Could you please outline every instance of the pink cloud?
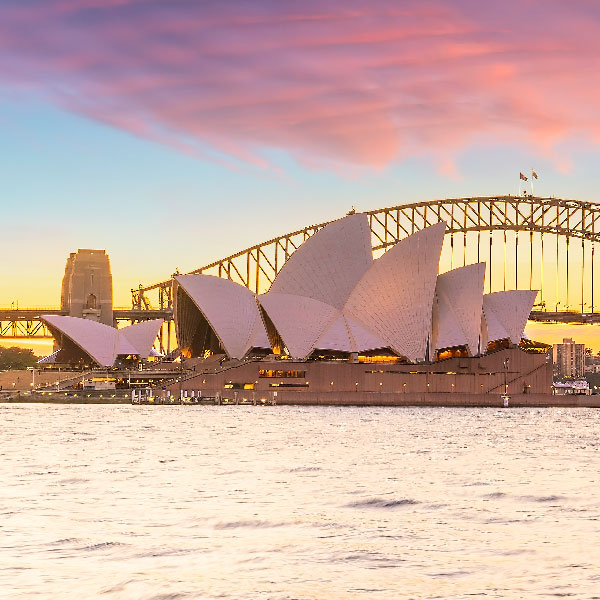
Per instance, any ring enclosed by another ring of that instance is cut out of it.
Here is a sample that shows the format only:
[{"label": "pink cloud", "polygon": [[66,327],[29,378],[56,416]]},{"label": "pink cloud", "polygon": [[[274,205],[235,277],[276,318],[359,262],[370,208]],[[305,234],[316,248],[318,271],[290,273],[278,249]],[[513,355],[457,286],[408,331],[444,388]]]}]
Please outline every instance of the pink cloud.
[{"label": "pink cloud", "polygon": [[5,0],[0,6],[0,76],[4,87],[28,90],[68,109],[197,156],[266,166],[264,149],[285,149],[305,164],[380,167],[413,155],[433,156],[443,172],[456,178],[452,157],[480,138],[526,144],[552,157],[562,140],[579,135],[594,144],[599,143],[600,10],[595,3],[578,0],[565,5],[557,0],[519,2],[507,0],[499,6],[467,0],[414,3],[380,0],[367,3],[349,0],[286,2],[267,0],[252,2],[121,0]]}]

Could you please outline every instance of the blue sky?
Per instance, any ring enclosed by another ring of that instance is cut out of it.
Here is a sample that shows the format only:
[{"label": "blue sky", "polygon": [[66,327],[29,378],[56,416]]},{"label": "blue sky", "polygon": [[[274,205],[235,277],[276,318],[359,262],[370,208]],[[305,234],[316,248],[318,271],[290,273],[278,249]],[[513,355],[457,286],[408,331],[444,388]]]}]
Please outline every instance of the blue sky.
[{"label": "blue sky", "polygon": [[115,303],[128,304],[130,287],[166,279],[175,269],[190,270],[281,233],[343,215],[352,205],[361,210],[444,197],[517,193],[519,171],[534,166],[540,174],[535,194],[595,200],[597,152],[570,150],[574,165],[564,174],[550,162],[516,147],[492,145],[470,148],[456,156],[457,175],[440,174],[432,158],[426,156],[416,157],[382,168],[361,167],[329,170],[304,166],[283,150],[268,150],[271,167],[242,164],[232,168],[184,154],[172,148],[82,116],[70,114],[38,100],[5,92],[0,95],[0,160],[3,166],[0,186],[4,200],[4,253],[14,258],[1,262],[0,304],[6,306],[18,299],[21,305],[56,305],[66,255],[80,247],[104,248],[110,253],[115,281]]}]

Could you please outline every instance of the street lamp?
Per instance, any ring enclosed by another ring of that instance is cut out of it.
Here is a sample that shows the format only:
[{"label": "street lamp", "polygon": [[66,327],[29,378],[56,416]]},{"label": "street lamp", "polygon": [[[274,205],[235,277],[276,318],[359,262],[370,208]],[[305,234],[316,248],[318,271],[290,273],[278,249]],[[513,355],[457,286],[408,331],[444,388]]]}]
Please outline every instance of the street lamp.
[{"label": "street lamp", "polygon": [[27,367],[27,370],[31,370],[32,374],[32,382],[30,385],[33,391],[34,388],[35,390],[35,367]]},{"label": "street lamp", "polygon": [[504,359],[504,379],[505,395],[508,395],[508,383],[507,379],[509,366],[509,359],[508,357]]}]

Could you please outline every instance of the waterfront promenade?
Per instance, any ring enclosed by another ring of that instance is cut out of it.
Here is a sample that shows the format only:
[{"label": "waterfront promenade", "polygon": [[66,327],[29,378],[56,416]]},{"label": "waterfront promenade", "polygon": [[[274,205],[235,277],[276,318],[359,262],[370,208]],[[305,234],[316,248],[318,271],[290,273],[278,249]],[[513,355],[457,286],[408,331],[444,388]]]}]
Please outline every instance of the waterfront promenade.
[{"label": "waterfront promenade", "polygon": [[[222,396],[218,401],[212,397],[196,402],[181,402],[179,398],[173,397],[169,399],[156,396],[152,402],[142,402],[143,405],[166,406],[185,404],[191,407],[206,404],[218,404],[222,406],[252,405],[263,406],[296,406],[413,407],[505,407],[503,396],[498,394],[399,393],[355,392],[300,393],[280,391],[276,397],[258,399],[251,396],[243,398],[230,393]],[[0,393],[0,403],[22,404],[29,403],[45,403],[71,405],[102,404],[131,404],[131,392],[127,389],[100,393],[63,392],[25,393]],[[567,407],[600,408],[600,395],[560,395],[538,394],[519,394],[510,396],[507,407]]]}]

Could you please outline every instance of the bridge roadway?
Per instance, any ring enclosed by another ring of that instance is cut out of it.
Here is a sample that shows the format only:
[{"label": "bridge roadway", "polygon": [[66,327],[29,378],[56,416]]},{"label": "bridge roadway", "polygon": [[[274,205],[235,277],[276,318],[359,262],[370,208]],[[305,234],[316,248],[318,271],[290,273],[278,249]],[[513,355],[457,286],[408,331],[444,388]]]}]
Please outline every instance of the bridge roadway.
[{"label": "bridge roadway", "polygon": [[[41,308],[0,308],[0,339],[52,338],[50,333],[40,320],[41,315],[59,315],[66,316],[68,313],[59,309],[43,307]],[[161,318],[167,321],[172,321],[172,312],[171,308],[157,309],[117,308],[113,310],[114,322],[120,321],[137,322]]]},{"label": "bridge roadway", "polygon": [[[52,338],[50,333],[40,320],[40,315],[66,315],[66,312],[55,308],[33,308],[5,309],[0,308],[0,339]],[[593,324],[600,323],[600,312],[584,313],[573,311],[549,311],[533,310],[530,315],[529,320],[537,322],[575,324]],[[121,321],[136,322],[161,318],[168,322],[173,320],[172,308],[155,309],[119,308],[113,311],[115,322]]]},{"label": "bridge roadway", "polygon": [[[141,321],[161,318],[168,320],[172,320],[172,310],[167,308],[163,309],[118,308],[113,310],[114,321]],[[0,321],[30,321],[39,320],[41,315],[57,315],[66,316],[68,313],[59,309],[51,308],[42,308],[4,309],[0,308]]]},{"label": "bridge roadway", "polygon": [[572,311],[553,312],[549,311],[537,311],[533,310],[530,314],[529,320],[538,322],[557,323],[584,324],[593,324],[600,323],[600,312],[588,313],[584,313]]}]

